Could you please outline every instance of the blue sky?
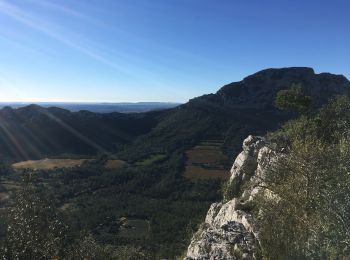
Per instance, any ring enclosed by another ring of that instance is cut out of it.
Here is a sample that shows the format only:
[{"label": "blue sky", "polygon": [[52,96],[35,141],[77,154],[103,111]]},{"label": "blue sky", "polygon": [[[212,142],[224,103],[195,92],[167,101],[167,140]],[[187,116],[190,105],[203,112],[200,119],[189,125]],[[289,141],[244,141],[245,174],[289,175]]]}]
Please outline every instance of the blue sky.
[{"label": "blue sky", "polygon": [[214,92],[223,85],[238,80],[261,69],[272,67],[305,66],[313,67],[318,72],[330,72],[350,77],[350,2],[338,0],[210,0],[4,0],[0,0],[0,101],[74,101],[97,102],[148,101],[163,101],[184,102],[195,96]]}]

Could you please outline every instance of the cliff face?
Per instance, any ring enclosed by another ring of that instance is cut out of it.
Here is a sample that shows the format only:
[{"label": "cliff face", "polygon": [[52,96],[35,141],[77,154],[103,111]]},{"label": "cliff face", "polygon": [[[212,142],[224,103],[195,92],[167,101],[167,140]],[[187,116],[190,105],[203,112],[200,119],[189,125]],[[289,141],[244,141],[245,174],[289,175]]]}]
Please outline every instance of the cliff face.
[{"label": "cliff face", "polygon": [[268,191],[263,189],[264,176],[269,165],[270,165],[276,160],[276,154],[274,150],[270,148],[264,139],[260,137],[250,136],[243,141],[243,151],[239,154],[235,160],[231,170],[231,177],[227,186],[228,189],[235,189],[239,190],[244,184],[249,183],[244,191],[236,194],[235,198],[229,200],[226,198],[224,202],[216,203],[212,204],[207,214],[205,221],[197,232],[193,237],[189,246],[185,260],[244,259],[260,259],[259,233],[257,224],[251,212],[251,206],[255,199],[256,195],[263,192],[265,196],[269,196],[273,199],[276,199]]},{"label": "cliff face", "polygon": [[223,87],[214,95],[211,98],[222,104],[230,104],[239,107],[245,107],[261,109],[274,109],[274,99],[278,90],[289,88],[294,83],[300,83],[305,94],[311,96],[313,100],[313,107],[319,107],[326,102],[330,97],[338,95],[350,95],[350,82],[344,76],[327,73],[316,74],[312,68],[298,67],[290,67],[292,68],[270,69],[266,69],[244,78],[242,81],[229,84]]}]

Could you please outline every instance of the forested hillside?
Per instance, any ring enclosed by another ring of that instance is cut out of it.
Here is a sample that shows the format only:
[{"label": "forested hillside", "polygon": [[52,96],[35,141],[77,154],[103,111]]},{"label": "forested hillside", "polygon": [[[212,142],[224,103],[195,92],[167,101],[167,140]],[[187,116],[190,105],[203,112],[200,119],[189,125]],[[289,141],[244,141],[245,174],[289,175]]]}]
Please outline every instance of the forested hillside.
[{"label": "forested hillside", "polygon": [[135,137],[149,132],[156,123],[153,113],[137,114],[130,114],[112,113],[102,114],[85,111],[75,112],[71,112],[67,110],[53,107],[51,108],[45,108],[35,105],[15,109],[7,107],[0,110],[0,155],[3,159],[16,160],[34,159],[43,158],[49,156],[66,154],[67,155],[77,154],[84,155],[93,155],[119,151],[125,144],[131,143]]}]

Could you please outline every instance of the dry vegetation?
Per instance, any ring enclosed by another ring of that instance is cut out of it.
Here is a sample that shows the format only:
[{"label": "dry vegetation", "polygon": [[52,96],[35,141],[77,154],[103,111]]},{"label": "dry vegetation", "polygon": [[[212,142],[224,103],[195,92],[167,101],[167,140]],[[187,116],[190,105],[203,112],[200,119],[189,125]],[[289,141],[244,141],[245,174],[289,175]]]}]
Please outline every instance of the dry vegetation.
[{"label": "dry vegetation", "polygon": [[47,159],[35,160],[31,160],[23,161],[16,163],[13,164],[12,167],[19,170],[22,169],[34,169],[32,170],[39,169],[44,169],[65,168],[69,168],[77,166],[80,166],[83,162],[87,160],[88,159],[51,159],[45,158]]},{"label": "dry vegetation", "polygon": [[120,169],[126,165],[126,162],[122,160],[112,159],[111,160],[107,160],[106,165],[105,163],[105,168],[108,170],[113,170]]}]

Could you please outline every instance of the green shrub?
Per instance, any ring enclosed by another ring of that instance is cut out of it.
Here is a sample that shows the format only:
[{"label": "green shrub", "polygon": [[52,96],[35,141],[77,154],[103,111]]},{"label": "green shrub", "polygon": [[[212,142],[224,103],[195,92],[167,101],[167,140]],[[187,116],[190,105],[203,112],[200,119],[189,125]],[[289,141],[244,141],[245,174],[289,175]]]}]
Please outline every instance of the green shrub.
[{"label": "green shrub", "polygon": [[302,88],[300,84],[293,84],[289,89],[281,90],[277,93],[276,97],[275,102],[276,107],[282,110],[291,111],[293,112],[304,113],[308,111],[311,105],[311,99],[310,97],[303,94]]},{"label": "green shrub", "polygon": [[289,149],[269,170],[266,175],[266,186],[276,197],[259,196],[258,203],[260,211],[258,216],[261,229],[260,238],[264,256],[268,259],[343,259],[350,254],[350,167],[350,144],[348,131],[350,124],[350,103],[348,98],[341,97],[334,100],[322,109],[320,113],[311,118],[303,117],[289,122],[278,132],[269,136],[275,141],[289,144]]}]

